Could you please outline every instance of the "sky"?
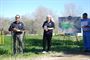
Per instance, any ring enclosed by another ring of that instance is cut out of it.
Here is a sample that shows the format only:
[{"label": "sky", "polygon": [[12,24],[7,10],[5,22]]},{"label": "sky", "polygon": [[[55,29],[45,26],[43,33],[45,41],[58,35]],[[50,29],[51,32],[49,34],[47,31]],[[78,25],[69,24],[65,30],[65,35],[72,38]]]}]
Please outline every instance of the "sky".
[{"label": "sky", "polygon": [[81,13],[81,14],[85,12],[87,12],[89,15],[90,17],[90,0],[0,0],[0,17],[13,17],[17,14],[22,15],[28,14],[32,14],[32,12],[34,12],[38,7],[42,6],[47,8],[51,10],[57,14],[59,16],[61,16],[63,11],[64,11],[65,6],[64,8],[64,6],[67,4],[72,3],[74,4],[82,10]]}]

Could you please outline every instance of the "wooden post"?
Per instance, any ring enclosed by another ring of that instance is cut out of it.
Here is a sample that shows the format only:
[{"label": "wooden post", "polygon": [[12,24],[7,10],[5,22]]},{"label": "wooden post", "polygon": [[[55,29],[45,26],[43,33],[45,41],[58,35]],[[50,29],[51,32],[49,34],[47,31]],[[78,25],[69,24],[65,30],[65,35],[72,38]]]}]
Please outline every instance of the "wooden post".
[{"label": "wooden post", "polygon": [[1,43],[1,30],[0,32],[0,45]]},{"label": "wooden post", "polygon": [[0,32],[0,44],[4,44],[4,32],[2,27],[2,30]]}]

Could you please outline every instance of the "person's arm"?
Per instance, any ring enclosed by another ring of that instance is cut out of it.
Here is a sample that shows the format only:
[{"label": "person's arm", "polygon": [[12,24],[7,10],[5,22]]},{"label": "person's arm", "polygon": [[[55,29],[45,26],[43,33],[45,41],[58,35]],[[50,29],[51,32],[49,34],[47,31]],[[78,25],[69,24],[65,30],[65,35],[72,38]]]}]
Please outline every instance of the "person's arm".
[{"label": "person's arm", "polygon": [[14,23],[12,23],[9,28],[8,31],[13,31],[13,27],[14,29],[13,24]]},{"label": "person's arm", "polygon": [[42,26],[43,30],[44,29],[45,23],[45,21]]},{"label": "person's arm", "polygon": [[45,21],[42,26],[42,28],[46,31],[48,31],[47,24],[46,26],[46,21]]},{"label": "person's arm", "polygon": [[84,28],[88,28],[89,26],[88,25],[88,21],[82,21],[81,19],[81,27]]},{"label": "person's arm", "polygon": [[23,22],[22,25],[22,30],[25,30],[25,26]]},{"label": "person's arm", "polygon": [[82,26],[82,28],[90,28],[90,26]]},{"label": "person's arm", "polygon": [[87,25],[82,25],[82,28],[90,28],[90,27],[87,23]]},{"label": "person's arm", "polygon": [[16,32],[21,30],[16,29],[13,23],[12,23],[9,28],[8,30],[12,32],[12,31]]},{"label": "person's arm", "polygon": [[22,23],[22,31],[25,32],[26,32],[26,31],[24,23]]}]

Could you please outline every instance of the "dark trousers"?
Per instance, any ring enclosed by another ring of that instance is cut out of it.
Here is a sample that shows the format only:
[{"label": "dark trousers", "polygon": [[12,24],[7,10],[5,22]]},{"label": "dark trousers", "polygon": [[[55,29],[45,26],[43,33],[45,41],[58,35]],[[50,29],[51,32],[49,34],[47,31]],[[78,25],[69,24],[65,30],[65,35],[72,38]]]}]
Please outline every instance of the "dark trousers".
[{"label": "dark trousers", "polygon": [[90,31],[85,31],[84,30],[83,35],[84,47],[84,49],[90,51]]},{"label": "dark trousers", "polygon": [[21,34],[19,35],[13,35],[13,52],[14,54],[19,53],[23,53],[23,49],[24,45],[23,40],[23,35]]},{"label": "dark trousers", "polygon": [[51,47],[51,43],[52,35],[52,31],[46,31],[48,32],[44,32],[43,37],[43,51],[50,51]]}]

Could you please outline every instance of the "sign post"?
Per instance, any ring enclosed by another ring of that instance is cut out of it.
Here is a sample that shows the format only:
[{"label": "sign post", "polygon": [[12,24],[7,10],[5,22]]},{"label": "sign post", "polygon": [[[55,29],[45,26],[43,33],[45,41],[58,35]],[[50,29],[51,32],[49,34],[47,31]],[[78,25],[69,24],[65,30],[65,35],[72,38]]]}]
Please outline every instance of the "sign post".
[{"label": "sign post", "polygon": [[3,28],[0,32],[0,44],[4,44],[4,33]]},{"label": "sign post", "polygon": [[4,32],[2,20],[0,18],[0,44],[4,44]]}]

